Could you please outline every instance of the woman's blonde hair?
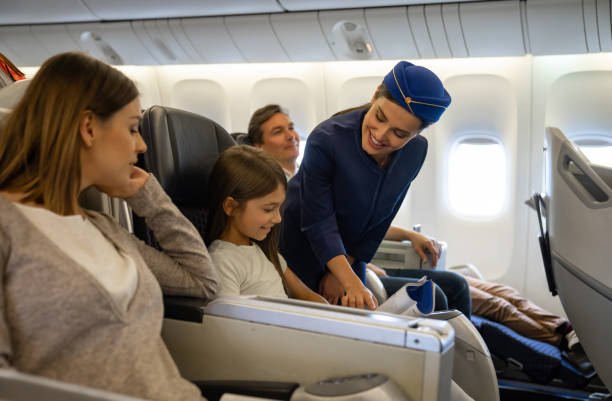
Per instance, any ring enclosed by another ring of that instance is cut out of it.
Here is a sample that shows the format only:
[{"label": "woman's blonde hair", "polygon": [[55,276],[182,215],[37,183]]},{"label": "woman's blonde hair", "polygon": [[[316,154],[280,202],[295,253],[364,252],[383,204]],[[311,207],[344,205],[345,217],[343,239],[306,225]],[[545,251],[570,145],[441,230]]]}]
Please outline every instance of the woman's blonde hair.
[{"label": "woman's blonde hair", "polygon": [[118,70],[98,60],[81,53],[71,52],[56,55],[45,62],[36,74],[22,98],[0,129],[0,190],[27,194],[23,200],[41,204],[53,212],[63,215],[74,214],[75,201],[79,194],[81,177],[79,124],[84,113],[87,109],[103,120],[107,119],[138,96],[138,92],[133,82]]},{"label": "woman's blonde hair", "polygon": [[[287,181],[283,171],[278,162],[266,152],[248,145],[238,145],[230,148],[223,152],[216,162],[210,174],[208,189],[208,210],[206,236],[206,244],[210,245],[213,241],[220,238],[228,226],[230,220],[223,208],[223,203],[227,197],[231,197],[238,203],[240,208],[244,207],[247,201],[265,196],[275,191],[280,184],[286,192]],[[254,241],[262,250],[266,256],[272,263],[280,276],[287,293],[288,289],[286,280],[283,274],[278,255],[279,225],[275,225],[265,239],[261,241]]]}]

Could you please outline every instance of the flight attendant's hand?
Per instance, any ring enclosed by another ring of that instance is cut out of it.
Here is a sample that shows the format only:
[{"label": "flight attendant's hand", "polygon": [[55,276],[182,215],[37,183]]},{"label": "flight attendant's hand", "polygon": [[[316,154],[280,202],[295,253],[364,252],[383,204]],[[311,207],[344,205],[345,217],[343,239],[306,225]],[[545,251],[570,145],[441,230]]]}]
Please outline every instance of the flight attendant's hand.
[{"label": "flight attendant's hand", "polygon": [[122,198],[123,199],[128,198],[136,194],[147,182],[150,176],[146,171],[133,165],[131,174],[128,180],[121,186],[112,187],[97,185],[96,188],[112,197]]},{"label": "flight attendant's hand", "polygon": [[424,264],[428,261],[428,257],[426,251],[430,253],[432,257],[432,267],[435,267],[441,252],[441,246],[435,239],[427,237],[421,234],[414,232],[410,232],[409,239],[411,242],[414,250],[421,258]]},{"label": "flight attendant's hand", "polygon": [[376,310],[378,306],[377,300],[369,290],[363,284],[359,283],[360,285],[346,289],[346,294],[341,298],[341,302],[343,306],[347,306],[362,309],[365,307],[372,310]]}]

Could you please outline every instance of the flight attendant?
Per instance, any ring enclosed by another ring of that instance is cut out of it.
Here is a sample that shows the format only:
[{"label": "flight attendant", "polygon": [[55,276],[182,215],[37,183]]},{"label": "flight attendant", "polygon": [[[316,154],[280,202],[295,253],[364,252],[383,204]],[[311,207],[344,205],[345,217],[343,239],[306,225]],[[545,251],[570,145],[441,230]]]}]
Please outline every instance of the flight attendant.
[{"label": "flight attendant", "polygon": [[[375,92],[369,105],[334,116],[318,125],[309,136],[304,157],[298,173],[289,182],[283,217],[280,249],[287,262],[304,283],[333,303],[339,299],[344,306],[377,308],[376,300],[365,285],[365,266],[372,258],[383,239],[412,240],[416,251],[423,254],[426,248],[436,257],[438,251],[436,243],[421,235],[391,226],[392,221],[400,207],[411,183],[417,175],[425,159],[428,141],[420,135],[421,131],[439,119],[451,102],[451,98],[438,77],[428,69],[403,61],[393,67]],[[437,282],[436,275],[454,281],[455,273],[428,271],[428,275]],[[461,283],[467,292],[460,297],[467,300],[466,310],[469,316],[469,289]],[[449,306],[453,307],[448,289],[438,283],[449,297]]]}]

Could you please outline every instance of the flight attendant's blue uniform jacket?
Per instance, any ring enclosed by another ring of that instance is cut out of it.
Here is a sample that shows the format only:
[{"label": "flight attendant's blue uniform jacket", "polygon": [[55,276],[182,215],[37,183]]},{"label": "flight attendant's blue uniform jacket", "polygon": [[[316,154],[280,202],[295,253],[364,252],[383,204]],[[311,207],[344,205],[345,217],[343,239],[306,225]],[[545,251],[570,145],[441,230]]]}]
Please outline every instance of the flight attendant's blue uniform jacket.
[{"label": "flight attendant's blue uniform jacket", "polygon": [[371,260],[403,201],[411,183],[418,173],[425,159],[427,148],[427,140],[421,136],[415,137],[397,152],[386,169],[381,168],[361,147],[361,127],[366,110],[362,109],[328,119],[316,127],[308,138],[304,157],[297,174],[289,181],[286,201],[284,206],[280,250],[293,272],[314,291],[318,291],[319,281],[327,271],[326,263],[338,254],[351,255],[359,262],[352,266],[360,279],[365,280],[365,263]]}]

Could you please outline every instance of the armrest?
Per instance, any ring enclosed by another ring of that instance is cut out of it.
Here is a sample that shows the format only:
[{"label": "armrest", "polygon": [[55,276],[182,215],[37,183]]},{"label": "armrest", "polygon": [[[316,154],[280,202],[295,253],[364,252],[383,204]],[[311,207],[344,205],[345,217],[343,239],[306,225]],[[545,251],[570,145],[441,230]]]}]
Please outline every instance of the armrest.
[{"label": "armrest", "polygon": [[452,319],[462,314],[461,313],[461,312],[457,310],[446,310],[448,311],[443,311],[433,312],[425,316],[430,319],[431,319],[447,321]]},{"label": "armrest", "polygon": [[204,397],[209,401],[217,401],[226,393],[264,398],[278,400],[290,400],[293,393],[298,387],[299,383],[285,382],[235,380],[221,381],[211,380],[213,381],[198,381],[194,382],[200,389]]},{"label": "armrest", "polygon": [[164,317],[170,319],[187,321],[200,323],[203,319],[203,310],[210,300],[207,300],[196,298],[177,296],[170,296],[164,295]]}]

